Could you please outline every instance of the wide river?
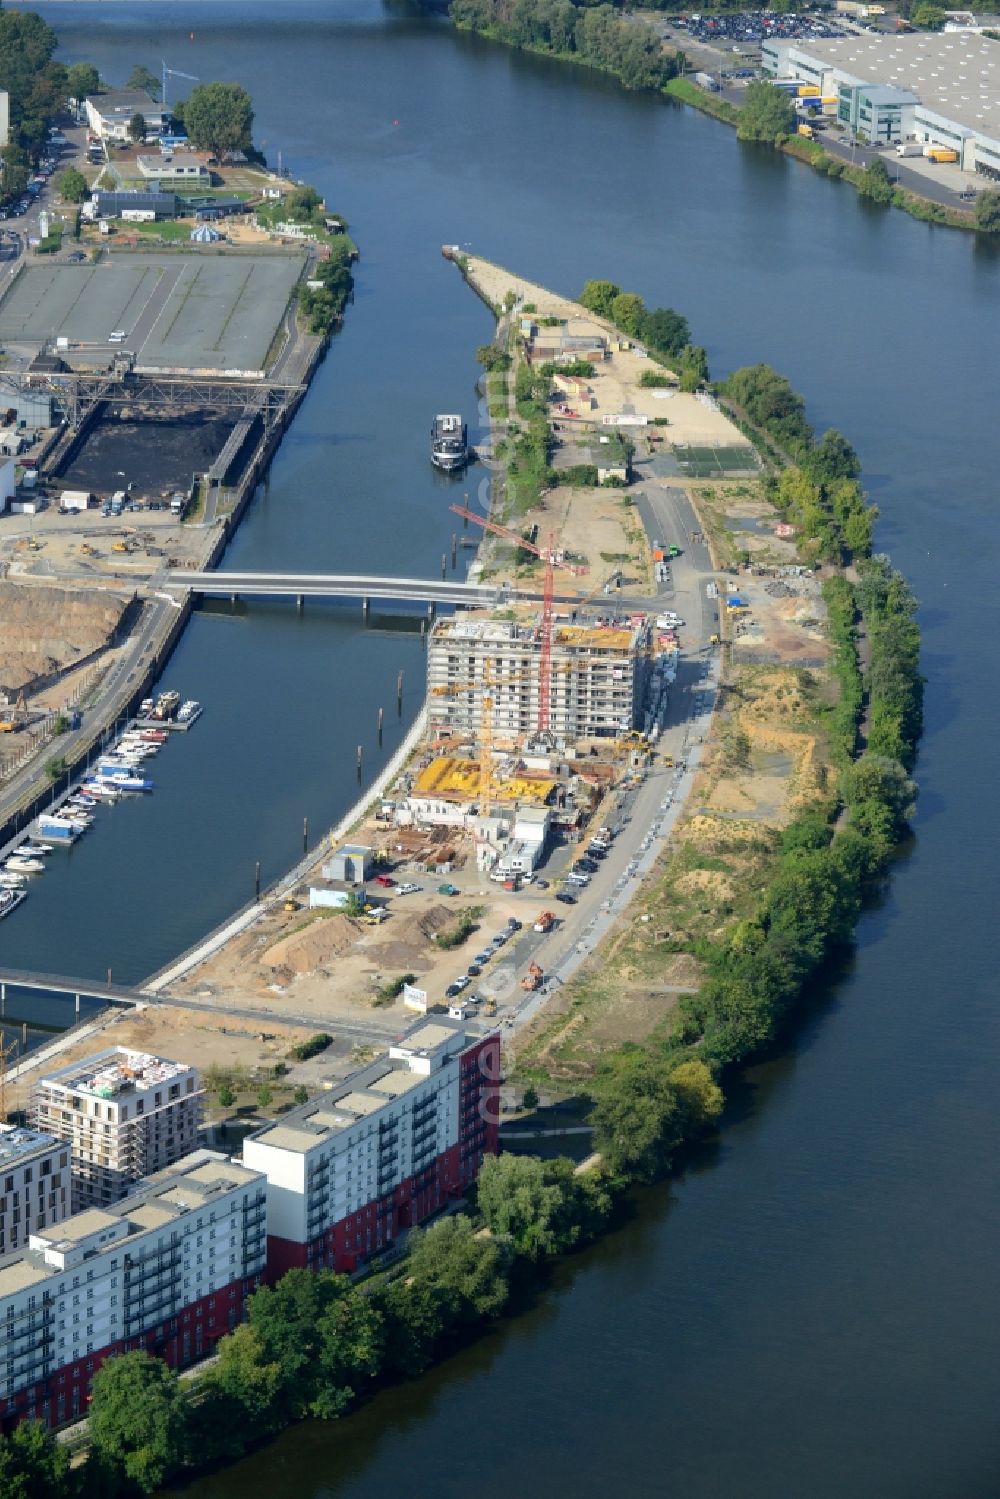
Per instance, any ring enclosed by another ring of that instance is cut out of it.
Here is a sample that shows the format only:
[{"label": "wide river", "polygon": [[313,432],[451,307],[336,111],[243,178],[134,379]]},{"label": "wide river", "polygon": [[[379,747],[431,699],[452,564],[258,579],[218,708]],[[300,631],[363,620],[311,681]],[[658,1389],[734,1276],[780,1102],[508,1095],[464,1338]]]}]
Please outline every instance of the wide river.
[{"label": "wide river", "polygon": [[[805,394],[815,424],[839,426],[858,447],[881,517],[878,534],[921,596],[928,709],[916,835],[880,906],[862,920],[854,961],[819,998],[780,1058],[750,1074],[714,1150],[680,1181],[642,1196],[630,1226],[559,1270],[535,1306],[417,1384],[386,1394],[343,1424],[300,1428],[246,1462],[195,1486],[198,1499],[396,1499],[400,1495],[464,1496],[478,1484],[516,1495],[861,1496],[882,1499],[986,1499],[1000,1490],[1000,1275],[1000,1023],[996,878],[997,494],[1000,448],[995,369],[1000,260],[990,247],[877,208],[785,159],[738,145],[730,129],[575,70],[515,55],[376,0],[124,4],[42,5],[71,60],[89,58],[117,85],[136,63],[243,82],[254,94],[257,140],[347,216],[363,249],[354,306],[228,558],[232,565],[435,571],[454,527],[446,503],[455,490],[429,473],[426,430],[433,411],[461,406],[473,420],[473,353],[491,320],[438,253],[442,242],[459,242],[569,294],[597,275],[685,311],[717,374],[758,359],[773,363]],[[422,654],[414,636],[362,631],[356,614],[276,607],[194,619],[169,670],[170,681],[206,703],[206,719],[158,764],[155,796],[115,810],[3,930],[2,958],[19,964],[139,978],[250,895],[255,858],[271,876],[297,855],[303,814],[317,830],[352,799],[356,743],[376,767],[375,710],[393,708],[396,671],[407,671],[407,718],[418,704]]]}]

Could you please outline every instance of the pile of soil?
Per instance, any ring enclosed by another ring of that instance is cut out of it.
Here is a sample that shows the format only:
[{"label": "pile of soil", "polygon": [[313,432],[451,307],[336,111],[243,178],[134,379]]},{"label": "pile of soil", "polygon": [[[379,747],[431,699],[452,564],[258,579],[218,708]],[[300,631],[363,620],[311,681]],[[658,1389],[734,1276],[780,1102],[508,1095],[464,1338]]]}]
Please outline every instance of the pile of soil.
[{"label": "pile of soil", "polygon": [[32,587],[5,581],[0,582],[0,686],[11,695],[81,660],[108,642],[118,625],[126,607],[127,600],[101,590],[71,590],[48,585]]},{"label": "pile of soil", "polygon": [[356,942],[360,934],[360,927],[344,914],[338,912],[330,916],[318,917],[303,928],[277,941],[265,950],[260,961],[265,967],[283,970],[292,975],[299,975],[322,971],[336,958],[348,951]]}]

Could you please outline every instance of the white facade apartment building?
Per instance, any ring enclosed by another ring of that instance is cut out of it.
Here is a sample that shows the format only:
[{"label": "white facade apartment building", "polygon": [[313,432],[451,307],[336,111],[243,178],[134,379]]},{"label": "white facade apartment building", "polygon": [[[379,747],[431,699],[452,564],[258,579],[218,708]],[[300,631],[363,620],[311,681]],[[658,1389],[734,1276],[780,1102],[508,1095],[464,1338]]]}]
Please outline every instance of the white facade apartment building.
[{"label": "white facade apartment building", "polygon": [[31,1129],[0,1124],[0,1256],[27,1245],[30,1235],[52,1227],[67,1217],[71,1210],[71,1173],[68,1146],[51,1136]]},{"label": "white facade apartment building", "polygon": [[217,1341],[243,1319],[245,1300],[263,1277],[266,1257],[266,1184],[260,1174],[211,1151],[199,1151],[145,1182],[139,1192],[108,1209],[90,1209],[68,1219],[56,1229],[33,1234],[26,1249],[0,1257],[0,1429],[8,1430],[21,1419],[34,1418],[55,1426],[84,1412],[91,1378],[107,1357],[142,1348],[178,1368],[211,1351]]},{"label": "white facade apartment building", "polygon": [[40,1079],[35,1091],[35,1122],[37,1127],[71,1146],[74,1212],[90,1206],[106,1206],[118,1200],[137,1181],[183,1157],[197,1146],[203,1096],[197,1068],[117,1046]]},{"label": "white facade apartment building", "polygon": [[[485,696],[491,697],[493,732],[498,745],[533,734],[538,726],[541,665],[541,623],[490,619],[446,618],[435,623],[428,646],[428,718],[432,728],[479,740]],[[563,742],[617,737],[637,724],[648,681],[649,628],[644,620],[634,624],[594,625],[556,622],[553,628],[551,662],[550,729]]]},{"label": "white facade apartment building", "polygon": [[264,1173],[268,1180],[268,1276],[272,1281],[292,1267],[327,1267],[349,1272],[369,1256],[389,1246],[400,1230],[416,1224],[462,1194],[477,1174],[484,1156],[498,1149],[499,1036],[471,1037],[454,1021],[439,1018],[417,1024],[382,1057],[348,1077],[326,1097],[309,1102],[244,1141],[244,1164]]}]

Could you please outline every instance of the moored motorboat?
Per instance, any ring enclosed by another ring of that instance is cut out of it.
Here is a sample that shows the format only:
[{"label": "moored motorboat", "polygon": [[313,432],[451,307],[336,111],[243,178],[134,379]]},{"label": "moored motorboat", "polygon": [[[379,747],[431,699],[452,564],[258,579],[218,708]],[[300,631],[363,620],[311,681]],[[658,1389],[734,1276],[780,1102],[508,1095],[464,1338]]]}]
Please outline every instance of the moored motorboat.
[{"label": "moored motorboat", "polygon": [[0,920],[9,915],[27,898],[27,890],[15,889],[0,890]]},{"label": "moored motorboat", "polygon": [[28,858],[16,854],[5,860],[4,869],[9,873],[18,873],[29,874],[42,872],[45,867],[43,860]]}]

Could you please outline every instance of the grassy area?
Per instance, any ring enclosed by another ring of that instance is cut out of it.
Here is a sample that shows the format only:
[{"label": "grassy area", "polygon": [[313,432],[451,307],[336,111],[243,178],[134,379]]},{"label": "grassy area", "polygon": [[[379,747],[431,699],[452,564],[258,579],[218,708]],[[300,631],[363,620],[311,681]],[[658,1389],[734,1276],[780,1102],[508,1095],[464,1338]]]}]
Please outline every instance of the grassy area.
[{"label": "grassy area", "polygon": [[689,811],[627,915],[518,1041],[511,1080],[560,1092],[590,1085],[604,1058],[624,1045],[656,1042],[670,1032],[680,997],[698,989],[708,961],[756,911],[781,853],[781,827],[808,807],[826,805],[831,749],[828,723],[839,692],[831,676],[796,667],[728,667],[710,751],[689,803]]},{"label": "grassy area", "polygon": [[686,103],[727,123],[738,124],[740,116],[740,110],[728,102],[707,91],[700,88],[683,77],[677,77],[668,81],[663,90],[665,94],[679,102]]}]

